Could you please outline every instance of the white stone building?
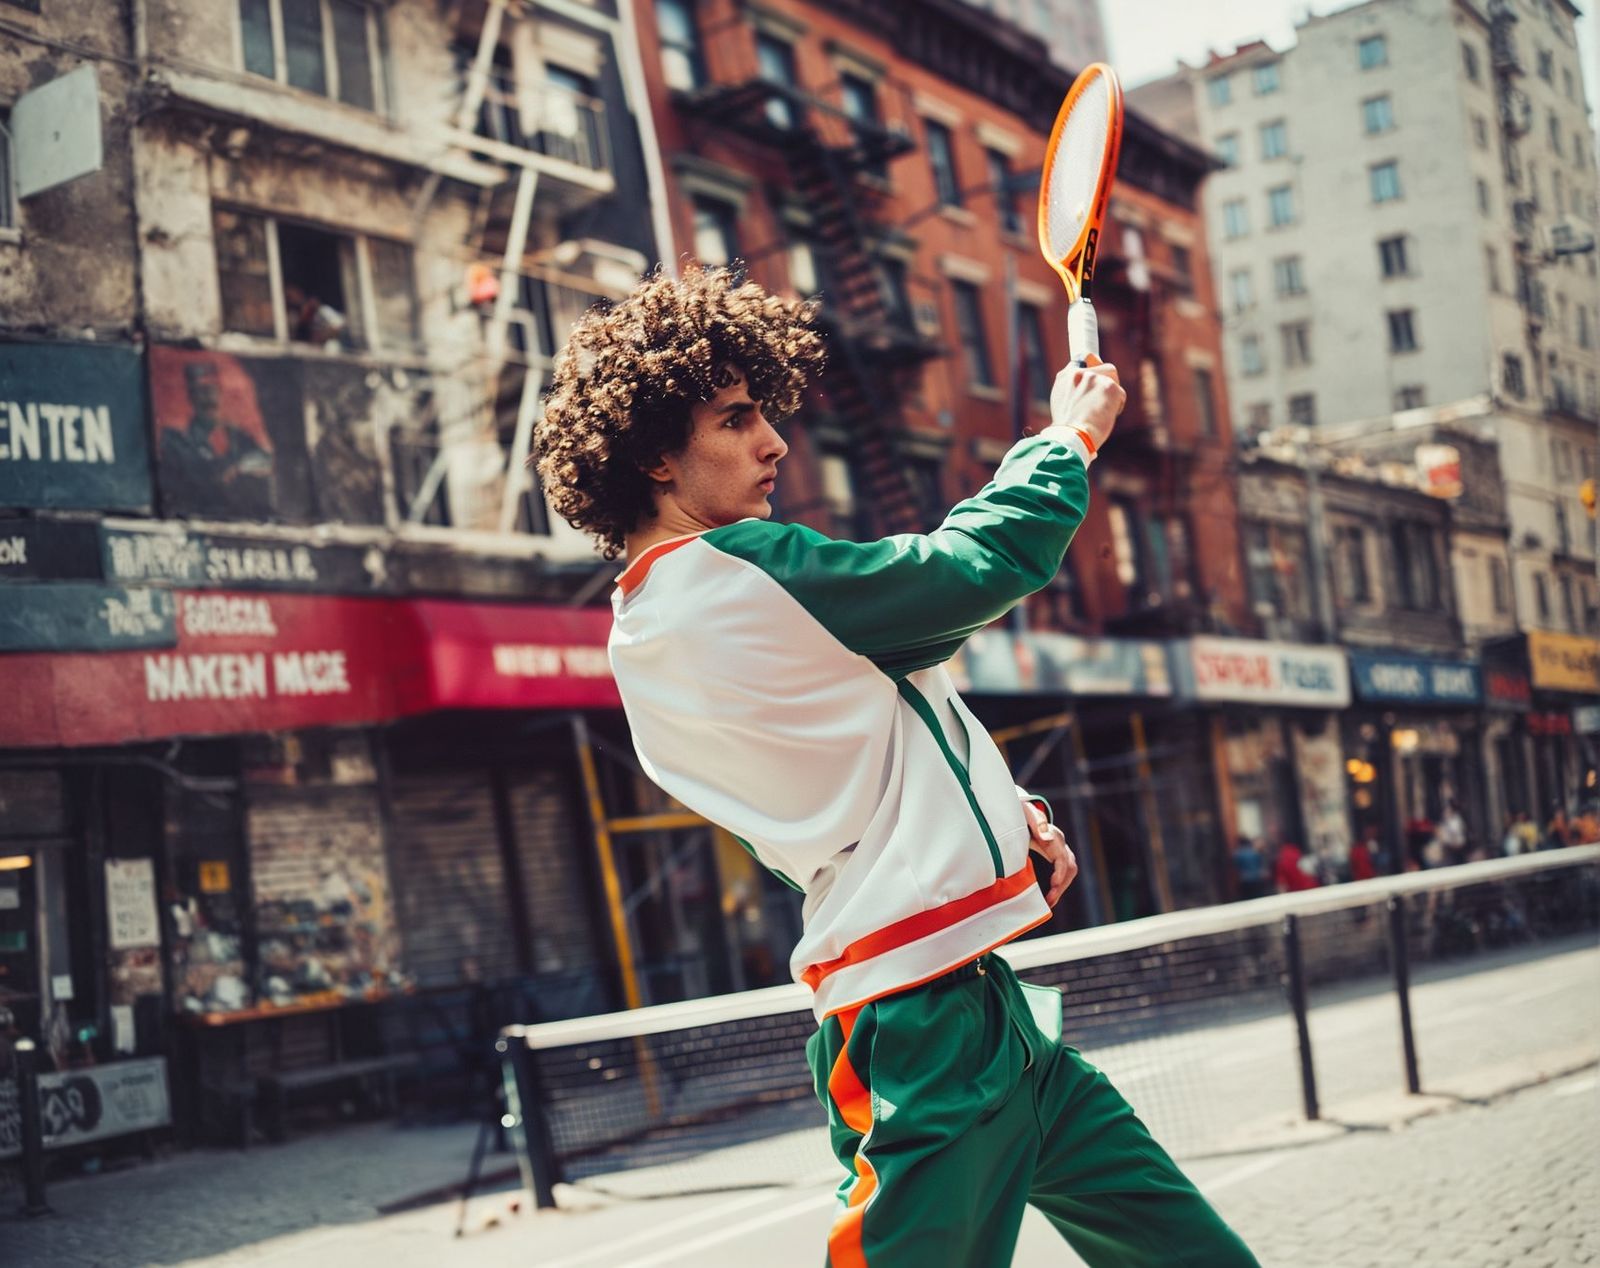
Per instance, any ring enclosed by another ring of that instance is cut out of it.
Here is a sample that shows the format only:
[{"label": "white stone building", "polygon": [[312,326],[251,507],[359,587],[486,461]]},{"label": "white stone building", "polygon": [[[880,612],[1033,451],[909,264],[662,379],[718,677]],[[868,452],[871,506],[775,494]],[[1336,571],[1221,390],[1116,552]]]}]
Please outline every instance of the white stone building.
[{"label": "white stone building", "polygon": [[1228,386],[1243,434],[1278,426],[1344,424],[1439,407],[1477,417],[1473,430],[1500,441],[1513,559],[1512,605],[1519,628],[1600,633],[1593,530],[1577,496],[1583,480],[1597,475],[1596,423],[1600,418],[1600,264],[1595,251],[1556,255],[1553,246],[1581,244],[1598,223],[1595,144],[1573,25],[1576,10],[1563,0],[1371,0],[1298,25],[1295,45],[1280,51],[1258,41],[1129,94],[1133,105],[1192,135],[1230,164],[1208,181],[1205,200],[1211,257],[1225,318]]}]

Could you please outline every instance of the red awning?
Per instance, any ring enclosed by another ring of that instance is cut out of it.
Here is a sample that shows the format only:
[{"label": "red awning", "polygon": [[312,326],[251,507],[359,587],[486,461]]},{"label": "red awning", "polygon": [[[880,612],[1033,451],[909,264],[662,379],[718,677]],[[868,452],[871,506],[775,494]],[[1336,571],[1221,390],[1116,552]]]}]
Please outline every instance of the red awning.
[{"label": "red awning", "polygon": [[441,709],[617,707],[620,703],[604,652],[612,618],[606,610],[442,601],[251,593],[177,591],[177,645],[171,649],[102,653],[0,655],[0,746],[75,746],[119,743],[177,735],[257,732],[382,721]]}]

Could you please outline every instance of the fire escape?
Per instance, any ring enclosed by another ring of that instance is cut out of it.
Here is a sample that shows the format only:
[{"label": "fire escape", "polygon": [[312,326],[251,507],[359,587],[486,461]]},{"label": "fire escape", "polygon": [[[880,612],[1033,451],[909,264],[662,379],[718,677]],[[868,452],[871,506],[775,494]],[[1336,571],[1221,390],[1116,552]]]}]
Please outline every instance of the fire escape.
[{"label": "fire escape", "polygon": [[712,70],[721,77],[693,89],[673,92],[679,111],[710,129],[736,134],[761,149],[783,169],[790,187],[810,213],[812,241],[822,254],[821,326],[828,338],[829,365],[821,385],[823,396],[851,441],[856,472],[880,532],[922,532],[936,522],[941,511],[933,491],[918,487],[896,437],[905,421],[898,383],[901,375],[943,352],[937,338],[924,331],[903,288],[898,287],[872,246],[888,227],[874,215],[882,198],[882,183],[872,179],[888,162],[915,149],[909,136],[760,73],[752,26],[741,20],[723,25],[710,49]]},{"label": "fire escape", "polygon": [[1524,190],[1519,142],[1532,128],[1532,108],[1528,96],[1517,84],[1525,72],[1514,29],[1519,19],[1511,0],[1491,0],[1489,10],[1491,63],[1494,77],[1504,176],[1509,189],[1516,191],[1511,206],[1513,221],[1512,257],[1516,278],[1516,294],[1525,314],[1527,345],[1532,359],[1530,388],[1536,401],[1544,397],[1544,378],[1540,342],[1545,316],[1543,288],[1535,273],[1540,261],[1535,239],[1534,215],[1537,205],[1532,190]]}]

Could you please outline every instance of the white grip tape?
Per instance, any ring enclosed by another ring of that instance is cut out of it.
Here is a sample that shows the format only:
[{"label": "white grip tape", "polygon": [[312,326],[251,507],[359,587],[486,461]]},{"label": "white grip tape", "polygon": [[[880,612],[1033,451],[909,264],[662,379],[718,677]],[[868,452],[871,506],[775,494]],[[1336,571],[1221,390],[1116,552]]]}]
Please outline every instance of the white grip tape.
[{"label": "white grip tape", "polygon": [[1083,363],[1089,355],[1099,356],[1098,322],[1094,306],[1089,299],[1085,298],[1073,303],[1068,308],[1067,321],[1069,349],[1072,360],[1076,363]]}]

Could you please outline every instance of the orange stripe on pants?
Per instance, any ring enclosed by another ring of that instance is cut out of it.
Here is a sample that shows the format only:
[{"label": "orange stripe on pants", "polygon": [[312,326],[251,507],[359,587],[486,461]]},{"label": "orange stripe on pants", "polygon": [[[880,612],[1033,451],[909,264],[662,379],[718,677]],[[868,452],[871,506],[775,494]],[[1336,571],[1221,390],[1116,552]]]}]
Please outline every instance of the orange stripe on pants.
[{"label": "orange stripe on pants", "polygon": [[857,1008],[836,1015],[843,1032],[843,1043],[829,1075],[828,1090],[844,1123],[861,1137],[855,1159],[857,1179],[850,1191],[846,1210],[836,1221],[829,1235],[829,1261],[833,1268],[867,1268],[861,1237],[866,1205],[877,1188],[877,1175],[863,1150],[873,1124],[870,1093],[848,1060],[848,1042],[861,1009]]}]

